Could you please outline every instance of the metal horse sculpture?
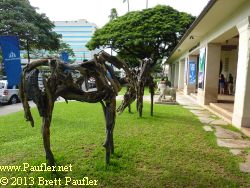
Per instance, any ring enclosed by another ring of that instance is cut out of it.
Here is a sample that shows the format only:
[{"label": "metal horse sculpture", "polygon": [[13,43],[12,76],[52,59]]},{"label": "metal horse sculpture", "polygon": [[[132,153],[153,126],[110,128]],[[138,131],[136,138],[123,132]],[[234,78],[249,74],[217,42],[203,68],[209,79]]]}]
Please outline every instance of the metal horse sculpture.
[{"label": "metal horse sculpture", "polygon": [[[116,112],[116,97],[121,88],[119,83],[114,74],[112,67],[107,64],[106,61],[119,69],[123,69],[129,78],[129,82],[132,88],[135,88],[135,84],[133,76],[127,65],[116,58],[103,51],[93,57],[95,59],[76,65],[71,65],[65,64],[57,59],[44,59],[35,61],[27,65],[24,69],[22,75],[22,80],[20,86],[20,94],[24,109],[26,120],[30,122],[33,127],[34,123],[30,108],[28,101],[31,98],[37,106],[39,113],[42,118],[42,128],[43,142],[47,160],[49,165],[53,166],[55,163],[54,157],[50,147],[50,128],[54,104],[58,97],[62,97],[66,100],[74,100],[84,102],[95,103],[100,102],[102,105],[106,123],[106,140],[103,145],[106,150],[106,163],[108,164],[110,160],[110,155],[114,153],[114,149],[113,132],[115,124]],[[90,91],[82,86],[87,86],[88,80],[91,78],[95,80],[96,90]],[[41,69],[47,69],[48,71],[43,76],[43,87],[40,86],[38,82],[39,72],[41,75]]]}]

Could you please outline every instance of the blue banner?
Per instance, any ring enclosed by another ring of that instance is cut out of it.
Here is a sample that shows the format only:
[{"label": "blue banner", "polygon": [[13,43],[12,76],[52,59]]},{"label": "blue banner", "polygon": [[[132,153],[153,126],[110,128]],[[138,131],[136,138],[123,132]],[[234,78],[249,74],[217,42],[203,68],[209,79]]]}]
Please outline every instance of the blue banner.
[{"label": "blue banner", "polygon": [[3,63],[5,72],[7,77],[8,83],[8,87],[11,87],[20,83],[20,78],[22,69],[21,68],[20,50],[19,47],[19,40],[17,36],[0,36],[0,46],[2,50],[3,58]]},{"label": "blue banner", "polygon": [[196,63],[192,61],[190,62],[189,63],[189,84],[194,85],[192,84],[196,84]]},{"label": "blue banner", "polygon": [[62,52],[61,55],[60,59],[65,63],[68,63],[69,61],[69,56],[67,52]]}]

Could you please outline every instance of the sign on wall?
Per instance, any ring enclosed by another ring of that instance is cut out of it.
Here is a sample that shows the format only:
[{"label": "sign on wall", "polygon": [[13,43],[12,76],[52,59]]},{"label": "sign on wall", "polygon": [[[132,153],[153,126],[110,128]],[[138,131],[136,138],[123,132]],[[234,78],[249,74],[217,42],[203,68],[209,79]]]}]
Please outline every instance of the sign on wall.
[{"label": "sign on wall", "polygon": [[205,69],[206,53],[206,49],[205,47],[200,49],[199,62],[199,67],[198,82],[198,88],[204,89],[202,88],[204,88],[204,83]]},{"label": "sign on wall", "polygon": [[190,61],[189,64],[189,84],[192,85],[196,84],[196,63],[194,61]]},{"label": "sign on wall", "polygon": [[67,52],[63,51],[61,54],[60,58],[64,63],[68,63],[69,61],[69,54]]},{"label": "sign on wall", "polygon": [[4,69],[7,77],[8,83],[8,87],[11,87],[20,83],[20,78],[22,69],[21,68],[20,50],[19,47],[19,40],[17,36],[0,36],[0,45],[2,50],[3,60]]}]

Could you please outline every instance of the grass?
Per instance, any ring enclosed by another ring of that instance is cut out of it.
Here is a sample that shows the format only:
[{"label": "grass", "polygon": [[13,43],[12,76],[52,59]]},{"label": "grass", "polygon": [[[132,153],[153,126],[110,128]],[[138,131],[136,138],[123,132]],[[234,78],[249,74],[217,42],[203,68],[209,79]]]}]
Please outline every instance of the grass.
[{"label": "grass", "polygon": [[[208,133],[203,130],[202,125],[194,115],[180,106],[155,105],[155,113],[154,117],[149,117],[149,104],[145,103],[143,118],[138,118],[137,114],[130,114],[126,111],[121,115],[117,117],[116,125],[114,133],[115,149],[115,154],[111,158],[111,165],[105,166],[105,152],[102,144],[105,139],[105,131],[104,120],[101,105],[97,104],[92,104],[73,102],[68,104],[56,103],[51,130],[52,150],[54,154],[58,165],[72,165],[72,172],[61,172],[56,174],[49,172],[0,172],[0,177],[32,177],[36,180],[40,177],[47,179],[61,178],[63,181],[66,176],[76,179],[81,179],[86,176],[92,179],[98,180],[98,187],[250,187],[250,178],[249,174],[239,172],[239,163],[243,158],[233,156],[227,149],[218,147],[213,133]],[[32,128],[24,120],[22,112],[0,117],[0,165],[21,165],[25,162],[31,165],[39,165],[45,161],[40,126],[41,119],[38,117],[37,110],[33,109],[36,126]]]}]

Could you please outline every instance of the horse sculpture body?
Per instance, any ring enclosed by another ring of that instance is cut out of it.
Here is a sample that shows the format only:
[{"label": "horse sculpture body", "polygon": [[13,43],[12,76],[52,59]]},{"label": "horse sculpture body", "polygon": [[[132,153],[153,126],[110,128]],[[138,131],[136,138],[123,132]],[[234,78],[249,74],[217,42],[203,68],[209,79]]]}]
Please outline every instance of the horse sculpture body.
[{"label": "horse sculpture body", "polygon": [[[121,88],[119,82],[115,76],[112,68],[105,62],[107,61],[111,64],[119,69],[123,69],[128,77],[131,88],[136,88],[133,76],[127,65],[116,58],[103,51],[93,57],[95,59],[76,65],[69,65],[59,61],[58,59],[44,59],[35,61],[27,65],[24,69],[22,74],[22,78],[20,86],[20,94],[24,109],[26,120],[31,122],[31,125],[34,126],[34,122],[30,110],[28,99],[32,98],[38,109],[39,113],[42,118],[42,130],[43,142],[47,160],[49,165],[53,166],[55,163],[54,157],[50,147],[50,128],[54,104],[58,97],[62,97],[66,100],[74,100],[84,102],[95,103],[100,102],[102,105],[106,123],[106,139],[103,145],[106,150],[106,163],[108,164],[110,160],[110,156],[114,151],[113,130],[114,130],[116,114],[116,97]],[[92,91],[88,90],[88,81],[90,78],[95,80],[96,90]],[[38,83],[38,78],[41,73],[41,69],[46,69],[48,72],[43,74],[43,87],[41,88]]]}]

